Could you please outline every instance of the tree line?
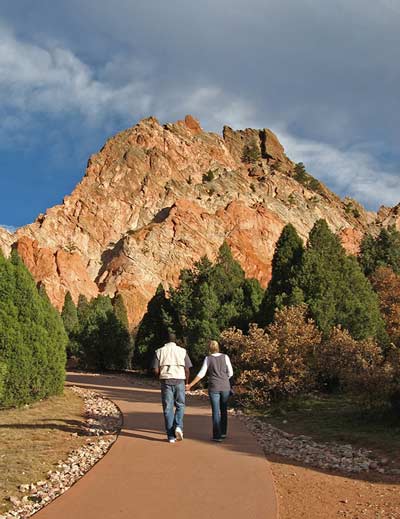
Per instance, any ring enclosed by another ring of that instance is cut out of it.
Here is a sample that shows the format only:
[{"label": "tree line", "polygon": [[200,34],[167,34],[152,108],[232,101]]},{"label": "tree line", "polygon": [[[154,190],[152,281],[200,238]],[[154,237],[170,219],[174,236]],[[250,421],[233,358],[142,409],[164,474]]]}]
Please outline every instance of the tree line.
[{"label": "tree line", "polygon": [[400,314],[400,233],[393,227],[382,229],[377,238],[367,234],[362,241],[358,257],[347,255],[339,239],[329,228],[325,220],[318,220],[313,227],[305,245],[291,224],[285,226],[276,245],[272,263],[272,277],[265,292],[256,280],[246,278],[241,267],[233,258],[228,246],[223,245],[214,264],[204,257],[190,269],[182,270],[179,287],[165,292],[161,285],[150,302],[136,335],[134,360],[135,366],[148,367],[155,350],[167,339],[168,331],[174,331],[197,365],[206,352],[207,339],[221,339],[235,360],[237,378],[245,392],[253,402],[259,404],[313,390],[351,392],[368,405],[391,401],[395,407],[400,405],[399,386]]},{"label": "tree line", "polygon": [[247,395],[259,404],[315,389],[363,392],[400,406],[399,379],[400,323],[400,233],[394,228],[382,229],[378,236],[366,235],[362,241],[358,257],[348,256],[337,237],[323,220],[318,220],[312,229],[305,245],[291,224],[285,225],[277,243],[272,262],[272,278],[264,291],[256,279],[247,278],[225,242],[213,263],[206,257],[181,272],[178,286],[165,291],[161,284],[148,304],[147,311],[134,335],[130,335],[126,310],[121,294],[112,298],[100,295],[90,301],[81,295],[76,306],[67,292],[61,315],[53,308],[42,285],[38,287],[16,252],[7,259],[0,253],[0,406],[18,405],[59,393],[63,388],[66,355],[77,358],[82,368],[96,370],[123,370],[131,367],[148,369],[156,349],[168,339],[168,332],[173,331],[187,349],[196,367],[207,352],[207,344],[210,339],[220,339],[235,360],[236,375]]}]

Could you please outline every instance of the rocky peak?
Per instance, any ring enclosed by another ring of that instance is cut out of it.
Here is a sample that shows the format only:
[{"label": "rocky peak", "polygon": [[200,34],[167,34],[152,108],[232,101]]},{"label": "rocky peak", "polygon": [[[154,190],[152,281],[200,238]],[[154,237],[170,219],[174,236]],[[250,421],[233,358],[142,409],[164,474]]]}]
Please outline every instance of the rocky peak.
[{"label": "rocky peak", "polygon": [[[71,195],[66,196],[62,204],[49,209],[33,223],[20,229],[13,236],[0,232],[0,242],[6,250],[13,242],[38,282],[43,282],[52,301],[61,308],[66,291],[70,290],[75,301],[81,292],[90,298],[99,293],[111,295],[121,293],[124,297],[132,326],[138,323],[159,283],[167,287],[177,284],[181,269],[190,267],[205,254],[214,259],[221,244],[226,240],[248,276],[256,277],[265,287],[270,277],[272,257],[276,241],[284,225],[290,221],[305,240],[317,218],[325,218],[333,230],[339,233],[346,248],[354,254],[364,231],[376,221],[376,216],[353,204],[349,211],[349,201],[342,201],[322,185],[317,191],[299,183],[293,176],[294,167],[274,133],[267,129],[234,130],[225,126],[222,136],[202,130],[200,122],[188,114],[183,120],[162,125],[152,116],[109,139],[100,151],[89,158],[86,173]],[[260,159],[252,164],[242,163],[243,147],[253,142],[260,148]]]}]

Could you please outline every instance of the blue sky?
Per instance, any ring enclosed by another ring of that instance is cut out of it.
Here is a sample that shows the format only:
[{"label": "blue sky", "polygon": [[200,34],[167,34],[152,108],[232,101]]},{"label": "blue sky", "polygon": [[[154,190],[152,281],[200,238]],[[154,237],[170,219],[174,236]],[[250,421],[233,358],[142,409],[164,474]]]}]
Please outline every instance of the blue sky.
[{"label": "blue sky", "polygon": [[245,4],[236,0],[142,0],[57,0],[0,0],[0,225],[18,226],[31,222],[48,207],[61,202],[83,176],[88,156],[99,149],[109,136],[149,115],[156,115],[162,122],[178,120],[188,112],[198,117],[205,129],[220,132],[225,123],[237,128],[252,127],[269,127],[277,133],[291,158],[305,163],[309,171],[342,196],[352,196],[371,209],[400,202],[399,132],[400,124],[400,67],[398,56],[400,45],[400,3],[396,0],[334,0],[330,2],[311,0],[248,0]]}]

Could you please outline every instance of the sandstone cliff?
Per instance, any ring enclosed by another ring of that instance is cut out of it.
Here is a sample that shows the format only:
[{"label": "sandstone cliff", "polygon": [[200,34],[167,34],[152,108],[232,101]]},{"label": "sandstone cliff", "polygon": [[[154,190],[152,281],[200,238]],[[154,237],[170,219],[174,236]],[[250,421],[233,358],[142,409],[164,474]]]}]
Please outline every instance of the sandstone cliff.
[{"label": "sandstone cliff", "polygon": [[[90,157],[85,175],[70,196],[65,197],[63,204],[49,209],[31,224],[19,229],[12,235],[0,229],[0,244],[6,252],[13,242],[36,280],[43,282],[53,303],[61,309],[66,291],[70,290],[75,302],[81,292],[91,298],[98,293],[113,295],[118,292],[124,296],[130,321],[134,325],[138,323],[159,282],[166,287],[177,284],[180,270],[191,265],[206,253],[213,260],[223,240],[227,241],[248,275],[256,277],[265,287],[269,279],[274,245],[284,225],[290,221],[305,240],[316,219],[324,218],[335,232],[339,234],[348,251],[355,254],[363,232],[393,223],[399,226],[400,219],[395,208],[377,214],[365,211],[359,204],[349,199],[342,200],[322,185],[316,192],[294,180],[294,163],[286,156],[276,136],[268,129],[235,131],[225,126],[222,136],[203,131],[196,119],[188,115],[185,120],[161,126],[155,118],[144,119],[135,126],[111,138],[98,153]],[[244,145],[252,143],[259,147],[261,158],[254,164],[244,164],[242,158]]]}]

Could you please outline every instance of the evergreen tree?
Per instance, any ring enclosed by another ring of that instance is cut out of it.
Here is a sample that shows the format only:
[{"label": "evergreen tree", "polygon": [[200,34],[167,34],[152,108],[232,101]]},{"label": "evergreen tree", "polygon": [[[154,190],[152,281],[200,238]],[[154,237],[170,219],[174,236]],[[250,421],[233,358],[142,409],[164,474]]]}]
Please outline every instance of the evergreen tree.
[{"label": "evergreen tree", "polygon": [[361,243],[359,256],[358,258],[365,274],[368,275],[372,274],[378,267],[391,267],[395,273],[400,274],[400,232],[393,226],[389,226],[387,229],[383,228],[375,240],[370,234],[365,235]]},{"label": "evergreen tree", "polygon": [[38,287],[38,291],[40,296],[48,302],[50,303],[50,300],[47,293],[44,283],[40,282],[39,281]]},{"label": "evergreen tree", "polygon": [[252,141],[244,146],[242,154],[242,161],[246,163],[254,163],[261,159],[261,155],[260,148],[255,140],[252,140]]},{"label": "evergreen tree", "polygon": [[117,318],[120,322],[126,329],[127,330],[129,330],[129,323],[128,318],[127,311],[122,294],[121,293],[117,293],[114,298],[112,302],[114,310],[114,312]]},{"label": "evergreen tree", "polygon": [[78,331],[79,327],[79,322],[77,309],[72,299],[70,292],[68,291],[65,296],[64,303],[61,314],[66,332],[70,336]]},{"label": "evergreen tree", "polygon": [[212,339],[217,339],[221,331],[218,322],[218,313],[220,306],[217,295],[211,286],[206,282],[196,285],[193,295],[191,314],[191,318],[188,327],[189,352],[192,361],[195,366],[199,364],[207,353],[207,349],[208,341]]},{"label": "evergreen tree", "polygon": [[63,390],[65,374],[65,349],[67,338],[61,318],[47,298],[41,297],[31,275],[19,257],[17,251],[13,250],[9,261],[0,255],[0,357],[1,387],[0,404],[4,406],[18,405],[59,393]]},{"label": "evergreen tree", "polygon": [[81,314],[80,331],[77,337],[80,346],[81,364],[87,369],[102,370],[118,370],[127,369],[130,365],[132,353],[131,341],[130,336],[128,331],[115,314],[111,299],[107,296],[100,295],[95,298],[86,306],[86,302],[81,297]]},{"label": "evergreen tree", "polygon": [[80,294],[78,298],[77,310],[79,323],[80,328],[81,328],[86,320],[89,310],[89,304],[88,300],[85,295],[81,294]]},{"label": "evergreen tree", "polygon": [[261,304],[264,296],[264,291],[257,279],[251,278],[246,278],[242,284],[243,298],[242,305],[238,312],[238,316],[235,320],[235,326],[247,333],[249,328],[250,323],[253,323],[257,321]]},{"label": "evergreen tree", "polygon": [[304,250],[302,241],[293,225],[288,223],[283,229],[277,243],[272,261],[272,276],[262,301],[259,312],[258,321],[261,326],[265,326],[273,321],[274,314],[276,309],[287,306],[293,302],[299,303],[298,298],[292,302],[293,294],[293,279],[301,263]]},{"label": "evergreen tree", "polygon": [[318,220],[310,233],[307,248],[302,257],[301,267],[292,282],[298,292],[302,294],[304,301],[309,307],[311,315],[324,335],[328,336],[333,326],[340,325],[348,329],[355,339],[363,339],[367,337],[377,337],[385,341],[382,320],[376,295],[354,258],[348,257],[340,243],[339,238],[331,232],[324,220]]},{"label": "evergreen tree", "polygon": [[307,173],[304,165],[303,162],[300,162],[295,165],[295,173],[294,178],[303,185],[307,183],[309,179],[309,175]]},{"label": "evergreen tree", "polygon": [[155,350],[163,346],[168,340],[168,318],[167,311],[168,303],[165,295],[165,291],[160,283],[155,294],[148,304],[147,311],[140,324],[136,335],[133,362],[135,367],[141,367],[149,370]]},{"label": "evergreen tree", "polygon": [[224,243],[221,247],[215,264],[211,263],[207,257],[203,257],[190,269],[181,270],[179,287],[169,289],[168,298],[160,285],[151,301],[139,327],[135,343],[135,363],[148,367],[155,351],[165,342],[169,331],[175,332],[180,342],[187,348],[191,358],[195,365],[199,364],[207,350],[208,340],[217,338],[222,330],[230,326],[239,326],[247,330],[249,323],[257,314],[263,292],[257,280],[246,279],[242,268],[234,259],[228,246]]},{"label": "evergreen tree", "polygon": [[65,296],[64,303],[61,314],[65,329],[69,338],[69,342],[67,348],[67,357],[79,354],[79,344],[77,340],[77,336],[79,332],[79,325],[78,312],[76,307],[72,299],[70,292],[68,291]]},{"label": "evergreen tree", "polygon": [[221,330],[229,326],[236,326],[242,319],[241,313],[243,309],[244,299],[243,285],[245,281],[245,275],[243,270],[239,263],[235,261],[228,245],[224,242],[220,248],[216,263],[211,270],[209,280],[209,286],[214,292],[220,305],[217,311],[217,319],[218,325]]}]

